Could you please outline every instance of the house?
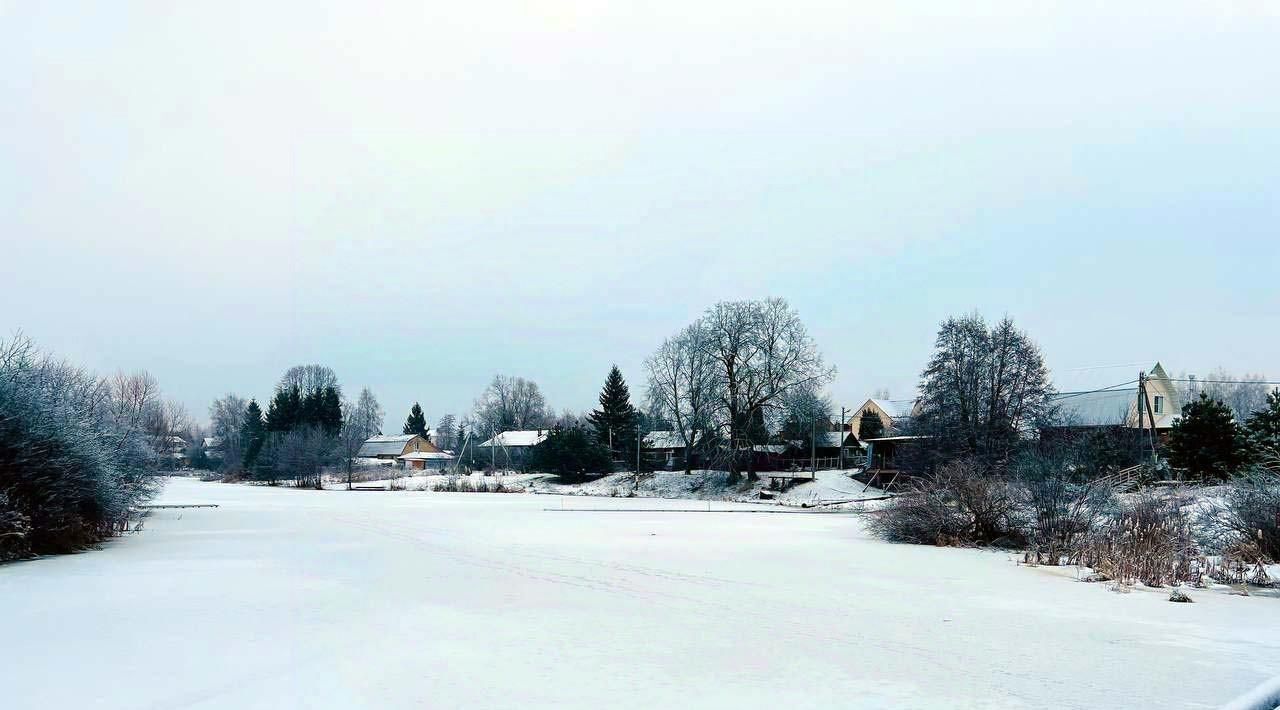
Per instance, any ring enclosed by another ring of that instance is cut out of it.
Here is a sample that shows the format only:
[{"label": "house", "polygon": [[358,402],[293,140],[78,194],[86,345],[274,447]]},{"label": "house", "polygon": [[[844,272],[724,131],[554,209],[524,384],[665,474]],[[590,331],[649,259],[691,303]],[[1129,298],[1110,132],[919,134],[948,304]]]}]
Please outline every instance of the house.
[{"label": "house", "polygon": [[545,429],[535,430],[515,430],[503,432],[475,446],[475,457],[480,464],[489,463],[495,466],[523,467],[533,447],[546,440],[549,430]]},{"label": "house", "polygon": [[206,458],[217,461],[223,459],[223,450],[221,438],[217,437],[203,437],[202,446]]},{"label": "house", "polygon": [[442,453],[441,450],[419,435],[408,434],[406,435],[382,435],[371,437],[362,444],[357,454],[357,458],[372,458],[396,461],[403,455],[417,452]]},{"label": "house", "polygon": [[864,413],[868,411],[872,412],[879,417],[883,425],[883,433],[887,434],[896,430],[906,423],[919,409],[919,399],[905,399],[895,400],[872,398],[866,401],[856,412],[851,420],[854,432],[860,440],[865,438],[861,429],[861,419]]},{"label": "house", "polygon": [[919,469],[919,446],[931,437],[914,435],[896,435],[864,439],[866,455],[866,470],[871,471],[897,471]]},{"label": "house", "polygon": [[862,452],[863,447],[852,432],[832,431],[828,432],[821,432],[816,436],[814,451],[817,458],[840,458],[842,450],[847,460]]},{"label": "house", "polygon": [[[683,468],[685,459],[686,445],[684,439],[678,431],[656,430],[645,434],[641,442],[642,454],[649,463],[655,467],[668,469]],[[702,432],[695,432],[693,442],[695,447],[703,440]]]},{"label": "house", "polygon": [[1058,393],[1049,400],[1056,411],[1055,423],[1045,428],[1045,433],[1053,434],[1065,431],[1110,427],[1137,429],[1154,429],[1159,434],[1166,434],[1180,417],[1181,407],[1180,393],[1158,361],[1145,378],[1146,401],[1141,401],[1137,384],[1100,390]]},{"label": "house", "polygon": [[397,456],[396,460],[404,467],[410,469],[440,471],[452,464],[456,457],[449,453],[438,450],[436,451],[415,451]]}]

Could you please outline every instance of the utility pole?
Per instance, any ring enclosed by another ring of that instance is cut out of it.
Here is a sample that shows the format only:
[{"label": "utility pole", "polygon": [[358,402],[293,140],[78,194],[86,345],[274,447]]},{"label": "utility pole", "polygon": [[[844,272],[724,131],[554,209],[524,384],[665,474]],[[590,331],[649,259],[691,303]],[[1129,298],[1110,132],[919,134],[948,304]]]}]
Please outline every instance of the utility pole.
[{"label": "utility pole", "polygon": [[838,469],[843,470],[844,457],[846,434],[844,429],[845,425],[846,408],[842,406],[841,410],[840,429],[839,434],[840,438]]},{"label": "utility pole", "polygon": [[637,431],[636,462],[636,469],[637,481],[639,477],[641,469],[641,455],[642,435],[640,431]]},{"label": "utility pole", "polygon": [[1137,406],[1137,414],[1139,426],[1139,435],[1137,439],[1138,450],[1137,450],[1139,463],[1141,462],[1143,453],[1143,447],[1144,425],[1143,414],[1144,406],[1143,402],[1144,398],[1143,394],[1145,378],[1145,373],[1141,370],[1138,375]]},{"label": "utility pole", "polygon": [[816,463],[816,444],[817,422],[817,417],[815,416],[812,420],[811,447],[811,467],[813,478],[816,481],[816,472],[817,468]]}]

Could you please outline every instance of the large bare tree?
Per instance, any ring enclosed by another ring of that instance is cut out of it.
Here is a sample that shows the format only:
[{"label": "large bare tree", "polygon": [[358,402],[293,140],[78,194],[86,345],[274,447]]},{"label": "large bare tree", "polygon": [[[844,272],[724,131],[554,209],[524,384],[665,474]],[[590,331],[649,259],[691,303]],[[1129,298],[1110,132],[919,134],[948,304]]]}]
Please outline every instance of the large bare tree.
[{"label": "large bare tree", "polygon": [[686,473],[691,472],[691,462],[697,446],[708,441],[712,427],[712,416],[719,401],[718,386],[718,371],[707,342],[708,334],[702,322],[696,322],[664,342],[645,362],[648,378],[648,397],[651,411],[671,423],[684,444],[684,465]]},{"label": "large bare tree", "polygon": [[546,401],[537,384],[519,377],[496,375],[475,404],[475,418],[482,432],[490,436],[509,430],[521,430],[547,427],[549,418]]},{"label": "large bare tree", "polygon": [[300,392],[304,394],[317,390],[322,391],[330,386],[340,393],[341,389],[335,372],[328,366],[317,364],[291,366],[282,376],[276,389],[286,391],[296,386]]},{"label": "large bare tree", "polygon": [[[751,301],[721,302],[712,307],[701,320],[708,336],[704,344],[718,366],[723,426],[727,428],[730,441],[735,450],[757,443],[756,425],[780,405],[782,396],[797,388],[822,386],[834,376],[835,368],[826,365],[798,314],[783,298]],[[730,470],[736,470],[736,459]]]}]

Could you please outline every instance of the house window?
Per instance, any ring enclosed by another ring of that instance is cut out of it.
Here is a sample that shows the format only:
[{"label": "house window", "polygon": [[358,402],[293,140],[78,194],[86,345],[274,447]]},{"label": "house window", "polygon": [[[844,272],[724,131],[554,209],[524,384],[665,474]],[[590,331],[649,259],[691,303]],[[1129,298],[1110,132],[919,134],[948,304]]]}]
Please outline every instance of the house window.
[{"label": "house window", "polygon": [[1158,395],[1154,397],[1153,409],[1155,414],[1162,414],[1164,411],[1164,397]]}]

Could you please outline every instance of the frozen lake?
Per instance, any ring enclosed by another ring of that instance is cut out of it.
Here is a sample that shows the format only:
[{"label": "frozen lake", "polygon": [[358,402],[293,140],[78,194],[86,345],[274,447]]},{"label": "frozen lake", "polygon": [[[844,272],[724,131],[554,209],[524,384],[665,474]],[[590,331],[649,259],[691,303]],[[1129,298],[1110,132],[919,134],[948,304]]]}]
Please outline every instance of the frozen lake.
[{"label": "frozen lake", "polygon": [[[1195,604],[1170,604],[1158,589],[1119,594],[1075,581],[1073,570],[1023,569],[1004,553],[892,545],[869,539],[854,515],[651,512],[548,512],[563,503],[553,496],[304,491],[174,480],[158,503],[219,503],[218,509],[156,511],[141,533],[110,542],[103,550],[0,567],[0,705],[8,710],[73,708],[702,707],[726,708],[939,707],[1214,707],[1280,670],[1280,598],[1191,591]],[[570,498],[564,507],[707,508],[706,502]]]}]

